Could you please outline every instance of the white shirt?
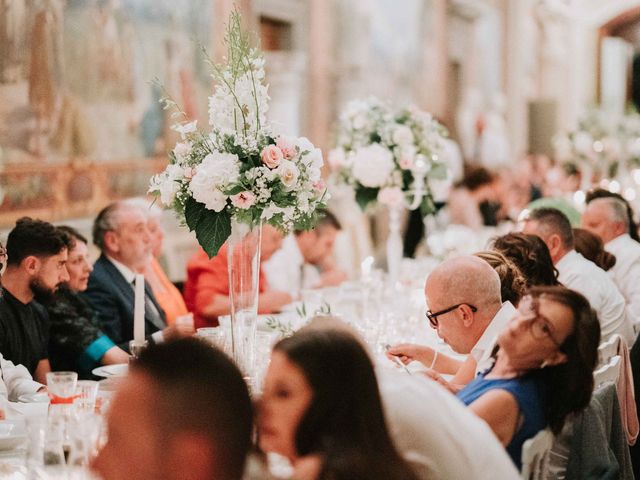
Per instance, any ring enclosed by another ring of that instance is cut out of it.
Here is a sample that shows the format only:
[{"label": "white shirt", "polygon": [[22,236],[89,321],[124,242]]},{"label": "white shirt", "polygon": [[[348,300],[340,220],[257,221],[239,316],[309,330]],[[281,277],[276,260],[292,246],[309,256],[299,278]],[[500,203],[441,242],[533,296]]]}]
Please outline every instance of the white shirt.
[{"label": "white shirt", "polygon": [[44,386],[44,385],[34,381],[26,368],[22,365],[15,365],[12,361],[5,359],[0,353],[0,396],[7,398],[11,401],[16,402],[21,395],[34,393]]},{"label": "white shirt", "polygon": [[556,265],[559,272],[558,280],[565,286],[578,292],[585,296],[592,307],[597,313],[601,328],[601,342],[608,340],[610,336],[616,333],[621,335],[627,341],[627,345],[631,346],[635,339],[632,325],[625,313],[625,303],[624,298],[606,272],[574,250],[570,250]]},{"label": "white shirt", "polygon": [[640,244],[634,240],[627,234],[623,234],[610,241],[605,245],[605,249],[616,256],[616,264],[607,272],[614,281],[626,301],[627,315],[632,324],[636,324],[640,323]]},{"label": "white shirt", "polygon": [[305,263],[304,258],[299,248],[295,235],[291,234],[285,238],[280,249],[267,261],[262,265],[266,276],[268,285],[271,290],[283,291],[288,293],[295,298],[299,297],[301,290],[311,288],[318,286],[320,279],[319,273],[315,267]]},{"label": "white shirt", "polygon": [[496,344],[498,335],[504,330],[509,322],[513,319],[517,312],[516,308],[508,300],[502,304],[500,309],[489,324],[480,338],[470,352],[471,356],[476,360],[476,375],[486,370],[492,366],[493,362],[491,356]]},{"label": "white shirt", "polygon": [[433,381],[418,375],[409,375],[400,371],[378,368],[377,375],[388,427],[397,449],[413,468],[419,479],[460,479],[489,480],[518,479],[519,475],[513,463],[489,426],[472,412],[452,394]]}]

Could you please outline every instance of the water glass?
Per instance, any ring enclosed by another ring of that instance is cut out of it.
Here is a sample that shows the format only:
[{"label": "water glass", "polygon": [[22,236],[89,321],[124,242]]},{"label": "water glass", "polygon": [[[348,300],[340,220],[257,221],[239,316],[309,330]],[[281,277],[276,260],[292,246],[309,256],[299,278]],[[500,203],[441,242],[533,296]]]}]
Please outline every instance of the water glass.
[{"label": "water glass", "polygon": [[76,394],[73,402],[76,413],[81,415],[84,414],[94,413],[96,404],[96,401],[99,385],[98,381],[84,380],[77,381]]},{"label": "water glass", "polygon": [[61,371],[58,372],[50,372],[46,374],[47,383],[47,387],[51,397],[51,404],[71,404],[76,390],[77,378],[77,372]]}]

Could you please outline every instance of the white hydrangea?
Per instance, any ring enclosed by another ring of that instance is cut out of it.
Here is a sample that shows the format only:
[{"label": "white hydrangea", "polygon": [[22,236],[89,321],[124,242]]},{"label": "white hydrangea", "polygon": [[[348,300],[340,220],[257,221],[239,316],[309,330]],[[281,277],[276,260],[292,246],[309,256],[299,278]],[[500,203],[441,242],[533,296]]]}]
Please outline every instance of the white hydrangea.
[{"label": "white hydrangea", "polygon": [[197,171],[192,181],[197,177],[202,178],[213,186],[220,187],[237,182],[240,174],[240,167],[238,155],[233,154],[217,152],[206,155],[201,164],[197,166]]},{"label": "white hydrangea", "polygon": [[394,162],[392,153],[387,149],[378,144],[372,144],[366,147],[363,147],[357,150],[354,155],[353,160],[352,172],[355,179],[365,187],[375,188],[383,186],[387,181],[394,169]]}]

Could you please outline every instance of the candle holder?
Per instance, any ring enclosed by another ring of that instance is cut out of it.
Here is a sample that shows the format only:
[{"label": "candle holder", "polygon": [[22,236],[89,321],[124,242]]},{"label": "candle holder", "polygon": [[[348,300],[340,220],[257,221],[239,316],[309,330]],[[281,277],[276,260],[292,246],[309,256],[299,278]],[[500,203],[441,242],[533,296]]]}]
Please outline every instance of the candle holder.
[{"label": "candle holder", "polygon": [[130,363],[136,361],[139,357],[142,352],[147,348],[148,344],[147,340],[140,342],[132,339],[129,343],[129,349],[131,356],[129,360]]}]

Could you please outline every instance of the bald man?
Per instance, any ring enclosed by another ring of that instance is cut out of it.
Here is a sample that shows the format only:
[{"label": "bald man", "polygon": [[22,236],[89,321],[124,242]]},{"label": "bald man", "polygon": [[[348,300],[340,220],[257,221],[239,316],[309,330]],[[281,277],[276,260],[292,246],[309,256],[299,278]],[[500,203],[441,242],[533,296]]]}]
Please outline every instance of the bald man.
[{"label": "bald man", "polygon": [[460,362],[444,355],[438,355],[434,362],[435,351],[429,347],[410,344],[403,344],[390,348],[387,354],[397,356],[405,363],[416,360],[441,373],[455,375],[448,386],[454,391],[465,385],[474,378],[476,374],[491,367],[492,363],[491,355],[496,343],[497,336],[516,314],[516,308],[509,302],[501,303],[501,286],[498,274],[486,261],[474,256],[463,256],[444,261],[428,277],[425,286],[425,298],[429,309],[427,313],[431,327],[436,329],[440,337],[455,351],[462,354],[470,354],[464,362]]},{"label": "bald man", "polygon": [[629,218],[627,212],[627,206],[621,199],[606,197],[592,200],[587,206],[582,218],[582,227],[590,231],[600,237],[605,245],[605,249],[616,257],[616,263],[608,272],[625,299],[627,316],[631,320],[637,332],[640,322],[640,244],[631,238],[629,234]]}]

